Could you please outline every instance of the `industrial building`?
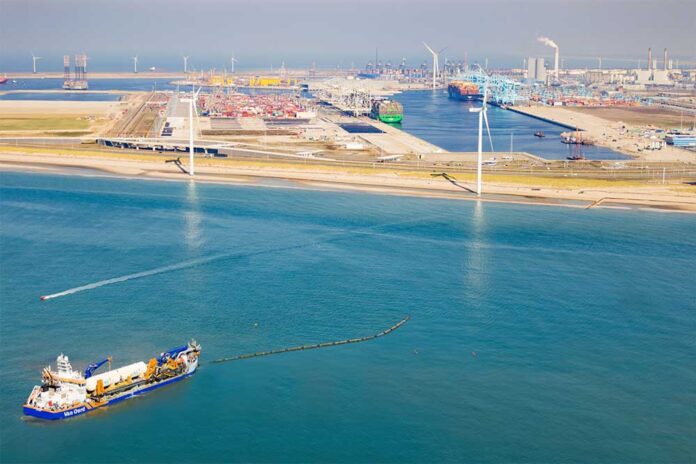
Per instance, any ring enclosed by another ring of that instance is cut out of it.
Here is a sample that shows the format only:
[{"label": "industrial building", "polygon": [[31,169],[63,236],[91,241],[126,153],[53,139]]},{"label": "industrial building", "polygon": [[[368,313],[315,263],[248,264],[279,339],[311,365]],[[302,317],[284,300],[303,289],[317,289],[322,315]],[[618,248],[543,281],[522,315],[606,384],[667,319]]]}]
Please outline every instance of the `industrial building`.
[{"label": "industrial building", "polygon": [[658,61],[652,57],[652,49],[648,47],[648,58],[647,62],[648,66],[647,70],[641,69],[635,70],[636,79],[636,83],[642,85],[669,85],[673,83],[670,76],[672,67],[671,60],[668,59],[668,51],[666,47],[664,50],[663,69],[658,69]]},{"label": "industrial building", "polygon": [[546,82],[547,78],[546,66],[544,58],[538,57],[529,57],[527,61],[527,79],[531,81],[538,82]]}]

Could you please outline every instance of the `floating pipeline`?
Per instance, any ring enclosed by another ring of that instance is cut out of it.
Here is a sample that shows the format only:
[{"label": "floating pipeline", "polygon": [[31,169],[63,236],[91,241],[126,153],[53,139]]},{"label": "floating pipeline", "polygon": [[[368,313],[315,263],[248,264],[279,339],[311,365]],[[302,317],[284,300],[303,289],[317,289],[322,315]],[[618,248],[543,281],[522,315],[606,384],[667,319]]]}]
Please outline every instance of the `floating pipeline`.
[{"label": "floating pipeline", "polygon": [[359,338],[355,338],[336,341],[305,345],[260,352],[244,354],[238,356],[221,358],[211,361],[211,363],[221,363],[272,355],[296,351],[300,351],[323,348],[348,344],[364,342],[378,338],[389,334],[403,326],[411,317],[407,316],[396,324],[385,330],[376,334]]}]

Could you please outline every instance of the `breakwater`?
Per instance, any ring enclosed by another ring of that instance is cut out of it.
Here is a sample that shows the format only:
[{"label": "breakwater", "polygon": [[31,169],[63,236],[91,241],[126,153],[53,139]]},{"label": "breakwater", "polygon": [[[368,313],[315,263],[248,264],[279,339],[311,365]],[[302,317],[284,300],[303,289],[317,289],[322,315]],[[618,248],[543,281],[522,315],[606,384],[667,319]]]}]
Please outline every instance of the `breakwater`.
[{"label": "breakwater", "polygon": [[529,117],[538,120],[542,121],[561,127],[575,131],[575,130],[582,131],[585,129],[580,128],[560,122],[556,121],[556,120],[533,114],[520,109],[515,107],[510,106],[505,108],[509,111]]}]

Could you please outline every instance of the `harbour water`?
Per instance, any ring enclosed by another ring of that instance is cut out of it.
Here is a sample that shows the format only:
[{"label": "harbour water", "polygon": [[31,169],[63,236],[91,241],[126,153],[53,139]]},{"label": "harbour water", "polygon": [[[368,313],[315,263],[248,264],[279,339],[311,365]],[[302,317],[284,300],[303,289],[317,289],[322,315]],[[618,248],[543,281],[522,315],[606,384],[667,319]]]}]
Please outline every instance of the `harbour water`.
[{"label": "harbour water", "polygon": [[[693,264],[696,259],[696,223],[693,216],[671,213],[514,205],[291,189],[27,174],[1,172],[0,177],[0,383],[1,462],[211,462],[692,462],[696,459],[695,318]],[[93,414],[50,424],[23,419],[20,406],[40,376],[41,368],[63,351],[78,368],[112,354],[115,366],[144,359],[194,337],[203,345],[202,367],[193,378]],[[210,365],[210,361],[223,356],[374,334],[406,316],[413,318],[395,333],[366,343]],[[38,297],[133,273],[130,277],[41,302]]]},{"label": "harbour water", "polygon": [[[171,84],[172,79],[138,78],[130,79],[89,79],[89,90],[105,91],[109,90],[134,91],[149,91],[157,89],[162,90],[175,90],[176,86]],[[62,89],[63,79],[53,78],[45,78],[43,79],[16,79],[16,83],[6,84],[0,90],[10,91],[15,90],[58,90]]]},{"label": "harbour water", "polygon": [[[450,99],[445,90],[429,91],[407,91],[393,97],[404,105],[404,118],[401,126],[403,130],[450,151],[465,151],[472,152],[477,150],[478,130],[478,114],[470,112],[469,109],[480,106],[480,102],[471,103]],[[618,160],[631,158],[607,148],[596,146],[563,145],[559,135],[569,129],[490,105],[487,109],[494,151],[506,153],[510,151],[526,152],[551,160],[563,160],[572,155],[581,154],[588,159]],[[484,150],[491,151],[489,142],[484,128],[485,139]],[[533,135],[538,131],[542,131],[547,136],[542,139]]]},{"label": "harbour water", "polygon": [[31,100],[60,101],[118,101],[123,95],[109,93],[75,92],[55,91],[57,92],[9,92],[4,94],[0,94],[0,100],[12,100],[16,101]]}]

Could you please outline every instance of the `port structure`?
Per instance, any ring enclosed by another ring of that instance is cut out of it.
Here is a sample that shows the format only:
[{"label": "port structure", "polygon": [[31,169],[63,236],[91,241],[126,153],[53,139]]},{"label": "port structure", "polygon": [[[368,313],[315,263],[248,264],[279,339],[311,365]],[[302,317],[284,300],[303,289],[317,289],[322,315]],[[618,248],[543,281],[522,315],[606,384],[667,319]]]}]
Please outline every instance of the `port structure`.
[{"label": "port structure", "polygon": [[358,116],[369,114],[371,110],[372,95],[369,89],[358,88],[336,87],[327,87],[320,90],[315,94],[318,100],[325,102],[346,113]]},{"label": "port structure", "polygon": [[70,59],[69,55],[64,55],[64,79],[63,88],[67,90],[88,90],[88,84],[86,76],[87,56],[84,54],[79,54],[74,56],[75,62],[74,72],[71,76],[70,69]]},{"label": "port structure", "polygon": [[527,99],[523,92],[524,87],[522,83],[513,80],[505,76],[498,74],[493,74],[489,75],[480,69],[460,73],[453,79],[478,84],[481,88],[488,86],[489,102],[501,105],[515,105]]}]

